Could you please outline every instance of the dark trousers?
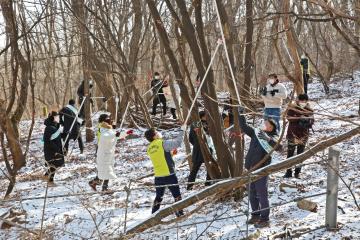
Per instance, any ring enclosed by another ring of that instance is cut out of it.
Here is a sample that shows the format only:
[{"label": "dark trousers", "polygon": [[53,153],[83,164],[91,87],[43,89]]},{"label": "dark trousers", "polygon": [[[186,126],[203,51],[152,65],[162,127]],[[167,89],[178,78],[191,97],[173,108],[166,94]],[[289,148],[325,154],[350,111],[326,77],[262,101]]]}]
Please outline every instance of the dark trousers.
[{"label": "dark trousers", "polygon": [[[79,113],[78,116],[83,119],[85,119],[84,107],[84,103],[83,106],[79,109]],[[79,97],[78,99],[78,103],[80,107],[83,100],[83,97]]]},{"label": "dark trousers", "polygon": [[170,108],[170,111],[172,115],[173,119],[177,119],[176,110],[175,108]]},{"label": "dark trousers", "polygon": [[[80,149],[80,153],[82,154],[84,150],[84,146],[82,138],[80,133],[79,132],[77,139],[71,139],[73,140],[77,140],[78,142],[79,147]],[[67,141],[66,141],[64,146],[66,153],[68,152],[69,144],[70,139],[71,141],[70,136]],[[64,141],[66,137],[65,135],[65,138],[63,138]]]},{"label": "dark trousers", "polygon": [[[173,175],[162,177],[155,177],[155,181],[156,195],[153,205],[152,209],[152,213],[153,213],[159,210],[161,202],[162,202],[163,198],[166,189],[167,187],[170,191],[175,201],[177,201],[181,200],[181,195],[179,185],[165,187],[164,185],[178,184],[178,180],[176,174],[171,174]],[[182,215],[182,211],[179,212],[175,214],[177,215],[179,214]]]},{"label": "dark trousers", "polygon": [[306,95],[307,93],[308,88],[309,76],[310,78],[309,74],[305,73],[303,73],[303,77],[304,91]]},{"label": "dark trousers", "polygon": [[[194,185],[190,183],[195,182],[196,177],[201,166],[203,162],[194,162],[188,178],[189,185],[188,183],[187,188],[189,191],[192,187]],[[209,174],[207,172],[206,181],[211,180],[211,178]],[[211,185],[211,184],[212,183],[209,182],[205,183],[206,186]]]},{"label": "dark trousers", "polygon": [[163,115],[165,115],[167,111],[166,100],[165,95],[163,94],[159,94],[155,96],[153,100],[152,113],[152,115],[156,115],[156,111],[158,104],[162,104],[163,111]]},{"label": "dark trousers", "polygon": [[266,176],[267,177],[263,177],[256,181],[251,183],[250,185],[250,189],[248,189],[248,195],[250,199],[250,202],[253,213],[251,214],[254,216],[260,216],[261,219],[266,221],[269,220],[270,208],[269,210],[268,189],[267,183],[268,177]]},{"label": "dark trousers", "polygon": [[[292,141],[289,140],[288,143],[288,147],[287,158],[293,157],[295,153],[296,150],[298,155],[304,152],[305,148],[306,142],[302,144],[296,144]],[[301,167],[296,167],[295,170],[295,174],[299,174],[301,171]],[[292,173],[292,169],[290,169],[286,170],[290,173]]]}]

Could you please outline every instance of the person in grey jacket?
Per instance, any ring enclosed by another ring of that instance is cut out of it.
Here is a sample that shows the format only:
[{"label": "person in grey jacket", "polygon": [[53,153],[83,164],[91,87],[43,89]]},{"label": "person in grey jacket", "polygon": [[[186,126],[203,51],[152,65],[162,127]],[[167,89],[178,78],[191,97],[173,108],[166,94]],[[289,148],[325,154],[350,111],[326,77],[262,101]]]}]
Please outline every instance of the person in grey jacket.
[{"label": "person in grey jacket", "polygon": [[[272,119],[265,120],[264,128],[262,129],[254,128],[248,125],[244,116],[243,117],[244,109],[240,106],[238,110],[239,114],[239,122],[241,131],[251,138],[249,149],[245,159],[245,167],[248,171],[252,171],[270,164],[271,160],[271,156],[267,156],[273,149],[277,143],[277,134],[275,121]],[[269,207],[268,192],[268,188],[267,184],[268,180],[268,176],[265,176],[251,183],[248,192],[248,197],[249,195],[252,211],[252,216],[248,223],[253,224],[257,227],[265,227],[269,225],[269,216],[270,212]]]}]

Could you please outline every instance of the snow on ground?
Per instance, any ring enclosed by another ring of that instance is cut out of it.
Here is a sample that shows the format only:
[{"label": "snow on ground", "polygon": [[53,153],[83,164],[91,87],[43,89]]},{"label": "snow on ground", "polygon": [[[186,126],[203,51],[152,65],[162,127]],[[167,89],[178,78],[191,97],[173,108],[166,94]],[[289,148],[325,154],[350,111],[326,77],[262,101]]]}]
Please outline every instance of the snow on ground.
[{"label": "snow on ground", "polygon": [[[48,188],[43,228],[45,238],[64,239],[106,239],[120,236],[124,231],[125,215],[127,228],[137,222],[148,218],[151,214],[151,206],[155,193],[153,186],[153,177],[137,179],[151,173],[151,164],[146,155],[146,141],[142,138],[143,132],[134,130],[138,137],[119,142],[117,146],[116,169],[118,178],[110,182],[110,188],[116,192],[110,195],[91,191],[88,183],[96,174],[95,163],[95,141],[86,145],[86,159],[78,159],[77,144],[73,143],[74,149],[65,166],[59,170],[55,178],[56,186]],[[256,234],[257,239],[266,239],[270,235],[283,231],[285,226],[292,229],[303,228],[313,229],[325,224],[325,195],[311,198],[318,206],[318,212],[309,212],[298,209],[295,202],[276,207],[295,198],[326,192],[326,167],[319,164],[303,166],[302,179],[282,180],[282,172],[270,176],[269,186],[270,202],[274,207],[271,211],[271,227],[258,230],[249,225],[248,234]],[[187,219],[174,223],[165,224],[136,235],[131,239],[240,239],[246,236],[247,227],[246,225],[247,197],[240,202],[236,202],[232,199],[217,201],[207,205]],[[8,212],[11,208],[22,211],[22,226],[32,230],[40,231],[43,208],[46,183],[41,178],[44,172],[44,168],[41,137],[44,127],[41,120],[37,120],[31,143],[26,167],[22,169],[17,179],[17,184],[9,200],[0,202],[0,216]],[[329,96],[323,94],[321,83],[313,83],[309,86],[313,109],[317,112],[313,135],[309,141],[314,144],[325,137],[334,136],[355,127],[352,123],[329,118],[329,116],[357,116],[360,86],[359,72],[355,80],[339,81],[330,85],[332,90]],[[353,197],[340,180],[338,221],[340,229],[336,231],[327,231],[323,228],[302,235],[299,239],[360,239],[360,211],[356,208]],[[360,135],[336,146],[341,150],[341,175],[348,185],[352,181],[351,188],[360,203]],[[22,230],[14,227],[0,231],[0,239],[26,239],[31,237]],[[282,182],[301,185],[301,191],[281,192],[278,187]],[[186,182],[189,170],[185,163],[177,172],[180,183]],[[204,188],[202,184],[197,186],[191,191],[186,191],[185,185],[180,186],[184,198]],[[178,167],[185,159],[185,149],[181,148],[175,158]],[[8,182],[1,172],[0,196],[4,195]],[[308,159],[305,163],[315,162],[327,157],[326,151]],[[29,122],[24,120],[21,127],[22,133],[25,137],[28,132]],[[170,205],[173,201],[168,191],[163,201],[164,205]],[[275,155],[273,162],[282,161],[287,156],[284,151],[281,155]],[[128,197],[127,214],[125,210],[127,194],[125,186],[130,186],[131,191]],[[171,137],[175,132],[163,131],[164,137]],[[197,179],[205,179],[205,172],[203,168]],[[359,124],[359,117],[349,119]],[[4,163],[0,161],[0,168],[5,169]],[[169,216],[165,220],[171,220],[175,216]],[[196,208],[193,206],[185,211]]]}]

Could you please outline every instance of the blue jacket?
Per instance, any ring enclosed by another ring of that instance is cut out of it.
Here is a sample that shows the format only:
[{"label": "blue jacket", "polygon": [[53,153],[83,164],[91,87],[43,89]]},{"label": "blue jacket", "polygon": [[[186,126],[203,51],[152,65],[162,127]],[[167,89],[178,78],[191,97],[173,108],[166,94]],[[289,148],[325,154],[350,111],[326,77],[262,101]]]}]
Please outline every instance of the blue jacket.
[{"label": "blue jacket", "polygon": [[[251,138],[251,140],[248,152],[245,159],[245,168],[248,170],[255,166],[258,163],[266,156],[268,152],[265,148],[266,147],[263,146],[267,144],[270,148],[276,145],[276,141],[274,139],[277,135],[276,130],[270,133],[266,132],[267,133],[263,132],[266,134],[271,138],[270,142],[266,143],[261,143],[257,134],[262,131],[254,128],[248,125],[244,116],[239,115],[239,124],[242,131]],[[270,164],[271,162],[271,156],[269,156],[259,168],[263,167]]]}]

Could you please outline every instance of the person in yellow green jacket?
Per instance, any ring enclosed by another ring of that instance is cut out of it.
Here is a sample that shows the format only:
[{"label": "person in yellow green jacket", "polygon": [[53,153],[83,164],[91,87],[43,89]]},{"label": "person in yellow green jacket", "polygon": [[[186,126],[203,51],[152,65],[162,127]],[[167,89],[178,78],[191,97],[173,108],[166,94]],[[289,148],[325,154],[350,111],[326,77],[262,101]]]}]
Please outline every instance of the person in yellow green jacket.
[{"label": "person in yellow green jacket", "polygon": [[[153,213],[159,210],[166,188],[167,187],[176,201],[181,200],[181,194],[180,189],[178,184],[178,180],[175,171],[175,164],[172,157],[171,152],[177,148],[181,146],[186,128],[187,127],[183,126],[179,134],[174,139],[166,140],[162,139],[162,135],[153,128],[149,129],[145,132],[145,137],[150,143],[147,148],[147,153],[153,165],[154,171],[155,180],[156,196],[153,205],[152,209],[152,213]],[[183,215],[183,210],[175,213],[178,217]],[[172,186],[164,186],[166,185],[174,185]]]}]

